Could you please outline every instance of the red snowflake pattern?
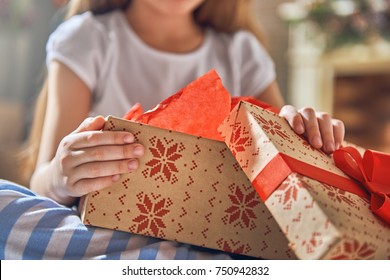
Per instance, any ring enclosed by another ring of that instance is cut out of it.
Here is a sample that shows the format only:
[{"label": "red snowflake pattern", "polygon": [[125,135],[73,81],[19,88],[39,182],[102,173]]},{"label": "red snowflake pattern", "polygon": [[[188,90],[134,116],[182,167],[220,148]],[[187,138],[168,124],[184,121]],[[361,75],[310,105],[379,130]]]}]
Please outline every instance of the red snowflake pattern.
[{"label": "red snowflake pattern", "polygon": [[241,228],[248,227],[251,225],[251,221],[257,218],[253,210],[256,206],[260,204],[259,198],[255,190],[251,188],[245,195],[242,190],[237,185],[232,192],[232,193],[228,195],[232,204],[229,208],[225,210],[225,213],[228,213],[228,220],[229,224],[235,223],[241,226]]},{"label": "red snowflake pattern", "polygon": [[250,246],[247,244],[241,244],[241,242],[240,241],[226,240],[222,238],[217,241],[217,244],[221,250],[232,253],[237,254],[241,254],[248,253],[250,250],[251,252]]},{"label": "red snowflake pattern", "polygon": [[261,116],[252,112],[251,113],[254,117],[258,123],[262,128],[262,129],[268,133],[271,133],[272,135],[276,135],[280,136],[283,140],[286,140],[290,138],[288,134],[284,130],[283,132],[282,127],[279,123],[272,120],[267,120]]},{"label": "red snowflake pattern", "polygon": [[245,132],[245,127],[243,127],[239,124],[234,127],[230,140],[229,147],[235,157],[238,152],[244,152],[246,147],[251,146],[252,142],[251,138],[243,135],[248,134],[248,132]]},{"label": "red snowflake pattern", "polygon": [[136,203],[137,207],[141,213],[141,214],[132,220],[139,225],[137,227],[137,232],[140,233],[150,234],[149,229],[154,236],[158,237],[166,226],[162,218],[170,212],[167,208],[173,204],[169,198],[158,199],[160,198],[152,195],[147,195],[142,193],[138,195],[140,203]]},{"label": "red snowflake pattern", "polygon": [[150,167],[149,173],[150,178],[156,176],[156,179],[160,178],[163,181],[165,181],[164,178],[168,181],[173,181],[171,180],[177,177],[172,174],[178,172],[177,166],[176,168],[175,162],[183,156],[178,153],[179,144],[176,143],[168,147],[164,146],[163,142],[159,139],[157,139],[155,146],[150,148],[149,149],[153,156],[153,159],[146,163],[146,166]]},{"label": "red snowflake pattern", "polygon": [[301,180],[301,176],[295,173],[293,173],[284,180],[277,190],[279,196],[281,196],[283,205],[285,205],[294,201],[297,201],[298,197],[298,193],[300,188],[304,188],[304,186]]},{"label": "red snowflake pattern", "polygon": [[306,253],[309,254],[311,254],[315,252],[317,248],[318,248],[323,244],[323,240],[322,235],[320,232],[313,232],[311,238],[308,240],[306,240],[302,241],[302,246],[306,249]]},{"label": "red snowflake pattern", "polygon": [[365,242],[364,243],[360,243],[356,240],[348,240],[344,242],[337,248],[338,250],[331,257],[331,259],[336,260],[348,260],[346,259],[355,260],[364,260],[373,259],[375,254],[375,247],[371,246]]},{"label": "red snowflake pattern", "polygon": [[348,192],[345,191],[329,185],[323,184],[323,185],[327,190],[328,191],[327,194],[329,198],[333,201],[340,203],[346,203],[350,206],[352,206],[352,207],[356,205],[356,202],[346,195],[348,195]]}]

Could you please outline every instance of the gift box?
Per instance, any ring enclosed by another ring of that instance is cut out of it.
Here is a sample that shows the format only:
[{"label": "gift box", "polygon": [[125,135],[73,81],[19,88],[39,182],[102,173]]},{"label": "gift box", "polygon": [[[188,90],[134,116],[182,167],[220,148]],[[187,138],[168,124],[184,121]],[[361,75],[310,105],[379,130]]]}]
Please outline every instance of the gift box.
[{"label": "gift box", "polygon": [[113,117],[109,117],[103,130],[120,131],[125,130],[131,132],[139,143],[145,146],[145,156],[141,158],[137,171],[122,176],[120,181],[103,190],[91,193],[82,198],[80,204],[82,220],[85,224],[167,239],[238,254],[270,259],[295,259],[295,255],[289,248],[287,239],[265,205],[261,201],[251,183],[224,142],[195,136]]},{"label": "gift box", "polygon": [[[370,195],[368,191],[338,168],[335,164],[334,158],[310,146],[307,142],[293,131],[285,119],[273,113],[241,101],[222,124],[219,129],[225,141],[245,173],[284,233],[297,257],[301,259],[390,259],[390,226],[377,215],[372,212],[373,208],[384,208],[369,202],[370,196],[377,199],[377,203],[382,204],[384,200],[388,200],[389,188],[382,188],[379,199],[375,192]],[[346,162],[361,162],[357,159],[351,160],[346,157]],[[378,165],[389,165],[390,161],[384,162]]]},{"label": "gift box", "polygon": [[[104,130],[115,131],[129,131],[134,135],[136,140],[145,147],[145,155],[140,159],[137,171],[122,175],[120,181],[106,189],[86,195],[80,202],[81,216],[84,223],[97,226],[182,242],[232,253],[270,259],[296,259],[295,255],[290,249],[286,238],[224,142],[217,129],[230,112],[232,105],[237,103],[241,97],[232,99],[215,70],[211,70],[147,112],[138,104],[131,108],[125,116],[126,120],[113,117],[108,117]],[[249,96],[245,100],[263,105]]]}]

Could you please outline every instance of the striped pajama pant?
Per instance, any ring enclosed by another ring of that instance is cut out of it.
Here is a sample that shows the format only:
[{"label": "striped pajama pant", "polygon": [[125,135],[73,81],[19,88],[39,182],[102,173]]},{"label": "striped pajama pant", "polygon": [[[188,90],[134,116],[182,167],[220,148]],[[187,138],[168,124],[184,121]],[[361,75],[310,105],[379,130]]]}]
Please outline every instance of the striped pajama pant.
[{"label": "striped pajama pant", "polygon": [[218,251],[210,250],[176,242],[163,240],[129,233],[83,225],[76,210],[58,204],[52,200],[35,194],[26,188],[8,181],[0,180],[0,259],[35,259],[124,259],[128,260],[189,259],[194,260],[207,259],[220,260],[231,259],[230,255]]}]

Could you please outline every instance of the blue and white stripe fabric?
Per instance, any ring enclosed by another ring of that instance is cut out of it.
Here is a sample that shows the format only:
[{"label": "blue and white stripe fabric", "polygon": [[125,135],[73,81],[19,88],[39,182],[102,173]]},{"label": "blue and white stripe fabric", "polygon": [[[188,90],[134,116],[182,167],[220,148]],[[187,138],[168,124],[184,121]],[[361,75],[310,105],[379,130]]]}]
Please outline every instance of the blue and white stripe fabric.
[{"label": "blue and white stripe fabric", "polygon": [[157,239],[134,234],[87,226],[82,223],[76,211],[58,204],[52,200],[37,195],[22,186],[0,179],[0,259],[93,259],[136,259],[140,260],[177,259],[212,259],[216,260],[225,259],[230,259],[229,255],[217,251],[209,250],[185,244]]}]

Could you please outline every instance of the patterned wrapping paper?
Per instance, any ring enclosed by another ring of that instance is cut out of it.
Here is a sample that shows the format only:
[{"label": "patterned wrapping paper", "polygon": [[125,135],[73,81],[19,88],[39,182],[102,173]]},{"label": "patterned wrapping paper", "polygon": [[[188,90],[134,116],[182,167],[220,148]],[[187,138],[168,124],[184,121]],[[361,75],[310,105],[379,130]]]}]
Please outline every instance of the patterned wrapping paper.
[{"label": "patterned wrapping paper", "polygon": [[295,255],[289,247],[287,239],[267,208],[259,197],[248,179],[224,142],[207,139],[115,118],[109,117],[104,130],[125,130],[133,133],[138,141],[146,147],[146,154],[140,161],[140,167],[136,172],[123,175],[119,182],[104,190],[91,193],[80,200],[81,217],[85,224],[113,229],[182,242],[223,251],[268,259],[296,259]]},{"label": "patterned wrapping paper", "polygon": [[[329,182],[340,181],[347,185],[351,180],[335,166],[332,157],[312,148],[307,142],[297,135],[293,131],[284,119],[277,115],[242,101],[232,112],[221,126],[220,131],[232,152],[270,211],[282,229],[298,258],[303,259],[390,259],[390,227],[375,216],[369,209],[369,202],[366,198],[333,186]],[[328,182],[319,181],[311,178],[321,178]],[[266,189],[274,184],[275,190]]]}]

